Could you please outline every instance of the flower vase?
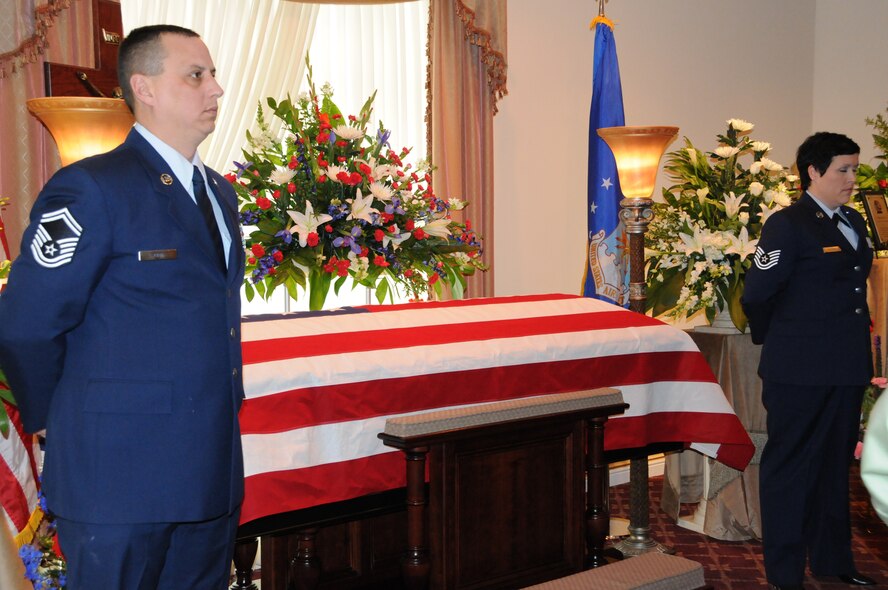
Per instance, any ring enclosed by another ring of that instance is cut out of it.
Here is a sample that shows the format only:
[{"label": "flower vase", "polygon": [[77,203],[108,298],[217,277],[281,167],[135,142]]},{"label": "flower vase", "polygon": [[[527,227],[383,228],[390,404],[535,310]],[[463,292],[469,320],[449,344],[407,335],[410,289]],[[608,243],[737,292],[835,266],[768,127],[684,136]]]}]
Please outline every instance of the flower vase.
[{"label": "flower vase", "polygon": [[323,309],[329,289],[331,284],[332,274],[325,272],[320,268],[312,267],[309,271],[309,275],[307,288],[309,297],[309,309],[312,311],[319,311]]},{"label": "flower vase", "polygon": [[743,333],[735,326],[728,309],[719,310],[709,325],[702,325],[693,327],[695,331],[707,333],[728,334],[739,334]]}]

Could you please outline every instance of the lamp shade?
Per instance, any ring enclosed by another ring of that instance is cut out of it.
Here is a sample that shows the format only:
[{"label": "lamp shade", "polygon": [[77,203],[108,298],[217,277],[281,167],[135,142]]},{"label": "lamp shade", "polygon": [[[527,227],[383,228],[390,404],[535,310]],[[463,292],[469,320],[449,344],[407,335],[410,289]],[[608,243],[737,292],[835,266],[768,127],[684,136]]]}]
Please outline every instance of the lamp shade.
[{"label": "lamp shade", "polygon": [[598,129],[598,134],[608,145],[613,152],[620,181],[620,185],[624,198],[650,198],[653,192],[660,160],[665,150],[676,138],[680,128],[672,126],[622,126]]},{"label": "lamp shade", "polygon": [[133,116],[122,99],[62,96],[30,99],[26,101],[29,111],[42,122],[49,131],[57,144],[62,164],[64,166],[91,155],[106,152],[123,142],[134,122]]}]

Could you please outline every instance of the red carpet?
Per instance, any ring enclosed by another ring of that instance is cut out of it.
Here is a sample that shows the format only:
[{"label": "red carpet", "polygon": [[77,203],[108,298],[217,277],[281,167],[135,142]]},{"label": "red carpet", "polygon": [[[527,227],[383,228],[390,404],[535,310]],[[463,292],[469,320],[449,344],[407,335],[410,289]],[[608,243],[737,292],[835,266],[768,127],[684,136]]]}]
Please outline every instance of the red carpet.
[{"label": "red carpet", "polygon": [[[678,526],[660,509],[662,477],[650,478],[650,516],[651,538],[676,549],[676,554],[701,563],[704,567],[706,582],[716,590],[736,590],[759,589],[767,587],[760,542],[756,541],[738,542],[720,541]],[[851,508],[853,543],[856,564],[860,572],[874,578],[879,584],[877,588],[888,588],[888,528],[873,511],[867,493],[860,480],[859,470],[856,465],[851,472]],[[611,488],[611,512],[614,517],[628,518],[629,483]],[[851,587],[836,581],[815,578],[809,573],[804,582],[807,589],[814,590],[830,590],[847,589]],[[687,513],[692,512],[692,506],[687,506]]]}]

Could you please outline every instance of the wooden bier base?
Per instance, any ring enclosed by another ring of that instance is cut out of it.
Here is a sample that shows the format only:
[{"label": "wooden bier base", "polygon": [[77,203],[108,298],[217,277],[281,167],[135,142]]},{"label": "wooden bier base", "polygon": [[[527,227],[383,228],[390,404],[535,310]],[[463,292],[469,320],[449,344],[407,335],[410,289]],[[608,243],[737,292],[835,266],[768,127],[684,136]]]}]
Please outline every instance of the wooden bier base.
[{"label": "wooden bier base", "polygon": [[[241,526],[235,563],[239,581],[231,588],[250,589],[249,572],[255,553],[255,536],[262,536],[262,590],[387,588],[439,588],[456,589],[513,588],[546,581],[605,563],[604,545],[609,526],[607,462],[603,450],[604,425],[609,415],[621,413],[626,403],[414,436],[379,435],[387,444],[404,450],[408,476],[408,488],[347,501],[268,517]],[[427,463],[430,483],[424,482]]]}]

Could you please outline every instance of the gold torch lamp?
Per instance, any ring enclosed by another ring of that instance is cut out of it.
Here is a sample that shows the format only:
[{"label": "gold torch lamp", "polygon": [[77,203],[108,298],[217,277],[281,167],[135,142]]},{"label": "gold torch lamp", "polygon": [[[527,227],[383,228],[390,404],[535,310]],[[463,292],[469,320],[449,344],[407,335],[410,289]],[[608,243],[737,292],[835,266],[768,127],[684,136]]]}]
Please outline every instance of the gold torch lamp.
[{"label": "gold torch lamp", "polygon": [[[647,127],[624,126],[597,129],[599,136],[608,144],[614,155],[622,193],[620,217],[629,236],[630,264],[630,310],[644,314],[646,305],[646,287],[644,257],[644,235],[653,217],[652,197],[660,160],[665,150],[677,137],[678,127],[669,126]],[[625,555],[638,555],[649,551],[674,552],[671,548],[666,547],[649,538],[648,464],[646,455],[630,459],[630,512],[629,535],[614,547]]]},{"label": "gold torch lamp", "polygon": [[134,121],[133,116],[122,99],[91,97],[59,96],[30,99],[26,101],[29,111],[46,126],[56,143],[59,151],[62,167],[88,156],[109,151],[123,142]]}]

